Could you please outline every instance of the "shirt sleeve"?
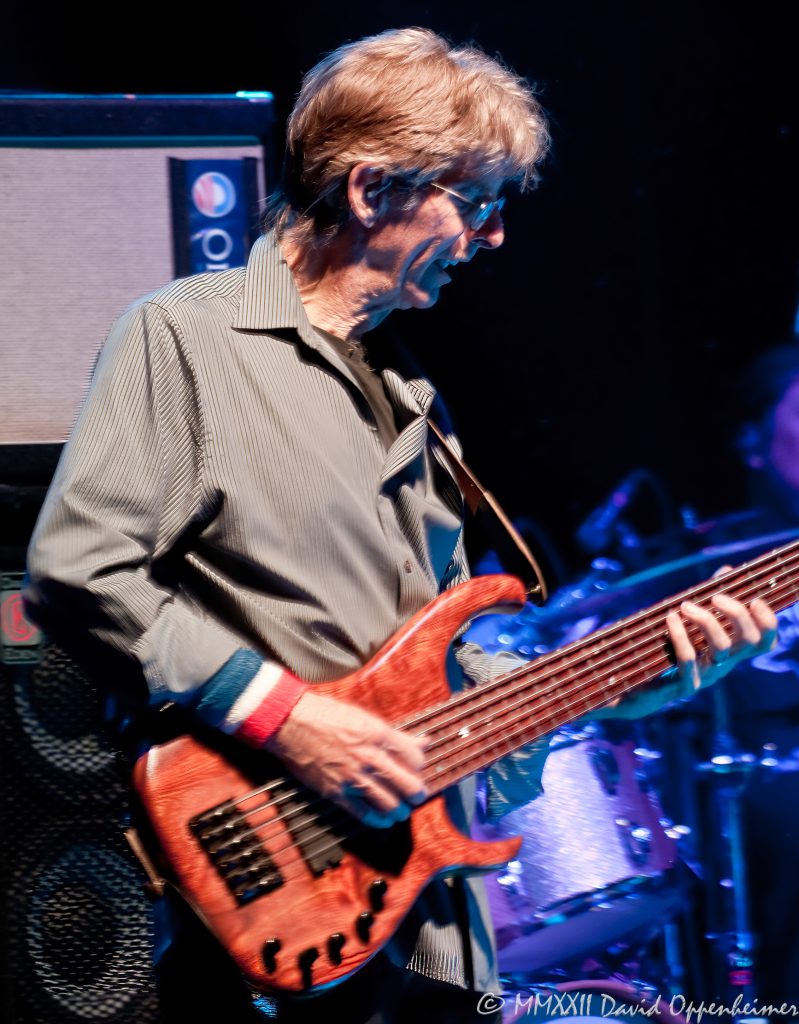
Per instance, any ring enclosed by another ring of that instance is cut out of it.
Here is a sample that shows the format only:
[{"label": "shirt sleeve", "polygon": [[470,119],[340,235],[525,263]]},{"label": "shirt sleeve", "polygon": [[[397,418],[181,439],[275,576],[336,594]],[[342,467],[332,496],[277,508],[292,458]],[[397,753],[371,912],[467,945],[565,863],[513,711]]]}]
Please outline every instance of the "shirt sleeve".
[{"label": "shirt sleeve", "polygon": [[[484,772],[487,817],[496,819],[529,802],[543,792],[542,773],[549,750],[549,737],[543,737],[498,760]],[[510,652],[505,652],[489,655],[476,643],[456,640],[453,649],[456,660],[467,681],[472,684],[481,685],[508,672],[525,663],[525,659]],[[461,532],[451,564],[442,585],[442,591],[467,580],[471,575]]]},{"label": "shirt sleeve", "polygon": [[[191,354],[176,322],[157,304],[145,301],[129,309],[113,327],[97,363],[92,384],[72,434],[64,450],[29,549],[25,607],[34,621],[79,655],[99,644],[138,662],[156,704],[172,699],[195,709],[209,723],[235,733],[269,696],[261,654],[247,650],[238,636],[207,613],[180,583],[185,573],[191,571],[191,552],[181,549],[181,541],[204,521],[210,500],[203,487],[204,427],[201,402]],[[273,685],[281,681],[272,673],[269,679]],[[238,701],[239,713],[230,716]]]},{"label": "shirt sleeve", "polygon": [[[549,748],[549,737],[546,736],[526,745],[498,760],[484,772],[486,801],[485,806],[487,817],[496,819],[529,802],[543,792],[542,775]],[[490,655],[474,643],[466,642],[455,645],[455,656],[464,673],[471,682],[480,685],[509,672],[525,663],[525,659],[506,651]]]}]

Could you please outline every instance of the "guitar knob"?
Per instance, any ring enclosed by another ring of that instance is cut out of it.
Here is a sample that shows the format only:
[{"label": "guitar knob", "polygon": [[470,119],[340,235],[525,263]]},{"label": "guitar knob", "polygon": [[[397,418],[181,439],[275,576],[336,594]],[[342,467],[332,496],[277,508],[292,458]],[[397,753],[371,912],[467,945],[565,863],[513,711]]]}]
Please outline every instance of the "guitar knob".
[{"label": "guitar knob", "polygon": [[369,899],[373,910],[377,912],[382,910],[384,906],[384,897],[388,887],[387,882],[381,878],[373,881],[369,887]]},{"label": "guitar knob", "polygon": [[356,930],[359,937],[364,943],[369,941],[371,928],[374,922],[374,917],[371,912],[365,911],[359,915],[356,921]]},{"label": "guitar knob", "polygon": [[327,947],[329,959],[333,964],[338,965],[342,962],[342,958],[341,951],[346,941],[345,936],[341,933],[334,933],[328,939]]},{"label": "guitar knob", "polygon": [[312,967],[314,963],[320,955],[318,949],[314,947],[310,947],[302,952],[298,958],[298,965],[302,973],[304,986],[310,987],[312,982]]},{"label": "guitar knob", "polygon": [[267,971],[271,973],[276,969],[276,956],[282,946],[281,941],[277,938],[273,937],[265,941],[262,950],[262,960]]}]

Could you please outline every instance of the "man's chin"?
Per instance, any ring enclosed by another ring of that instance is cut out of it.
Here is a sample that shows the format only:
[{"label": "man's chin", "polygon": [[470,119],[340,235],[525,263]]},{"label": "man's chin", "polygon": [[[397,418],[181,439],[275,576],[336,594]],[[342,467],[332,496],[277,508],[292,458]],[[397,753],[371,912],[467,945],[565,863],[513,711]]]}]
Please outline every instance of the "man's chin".
[{"label": "man's chin", "polygon": [[425,309],[432,307],[438,300],[440,292],[440,287],[432,287],[428,289],[415,288],[406,290],[399,308],[406,309],[410,308]]}]

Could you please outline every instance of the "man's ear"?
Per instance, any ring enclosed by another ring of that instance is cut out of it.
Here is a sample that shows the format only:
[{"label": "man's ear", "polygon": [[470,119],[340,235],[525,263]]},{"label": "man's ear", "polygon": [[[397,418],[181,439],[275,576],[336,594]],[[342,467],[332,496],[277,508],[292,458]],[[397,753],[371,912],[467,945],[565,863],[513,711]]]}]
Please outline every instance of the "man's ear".
[{"label": "man's ear", "polygon": [[358,163],[349,173],[347,188],[348,201],[354,216],[366,227],[372,227],[384,208],[385,192],[389,184],[389,180],[383,169],[367,163]]}]

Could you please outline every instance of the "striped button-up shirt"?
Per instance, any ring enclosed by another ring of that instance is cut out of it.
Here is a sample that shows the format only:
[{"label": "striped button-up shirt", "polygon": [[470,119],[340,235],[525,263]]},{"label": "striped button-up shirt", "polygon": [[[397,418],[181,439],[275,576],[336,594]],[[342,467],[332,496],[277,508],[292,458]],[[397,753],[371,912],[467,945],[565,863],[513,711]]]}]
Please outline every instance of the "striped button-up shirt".
[{"label": "striped button-up shirt", "polygon": [[[96,634],[139,660],[156,698],[175,697],[204,683],[245,641],[311,682],[335,678],[357,668],[409,617],[461,571],[456,556],[461,528],[460,497],[452,479],[427,448],[427,415],[435,394],[426,379],[407,381],[387,370],[384,380],[402,432],[386,454],[370,410],[345,361],[309,324],[292,277],[272,236],[258,241],[247,267],[180,280],[131,307],[115,325],[99,359],[92,387],[62,458],[28,557],[32,581],[49,578],[91,596],[105,614]],[[27,597],[35,607],[36,588]]]},{"label": "striped button-up shirt", "polygon": [[[468,572],[463,554],[461,497],[446,465],[427,444],[427,417],[436,394],[429,382],[385,370],[382,378],[397,421],[399,436],[386,452],[369,405],[343,357],[309,322],[292,277],[273,234],[256,242],[247,267],[179,280],[131,306],[112,329],[96,367],[93,383],[61,460],[29,552],[28,608],[35,619],[63,638],[65,620],[73,635],[88,635],[139,663],[154,701],[187,701],[242,647],[272,659],[309,682],[338,678],[363,664],[415,611]],[[446,925],[438,937],[429,935],[417,965],[426,973],[462,982]],[[495,778],[512,786],[522,780],[536,789],[542,756],[500,767]],[[478,986],[490,984],[490,953],[476,957]],[[489,673],[478,652],[465,650],[477,678]]]}]

